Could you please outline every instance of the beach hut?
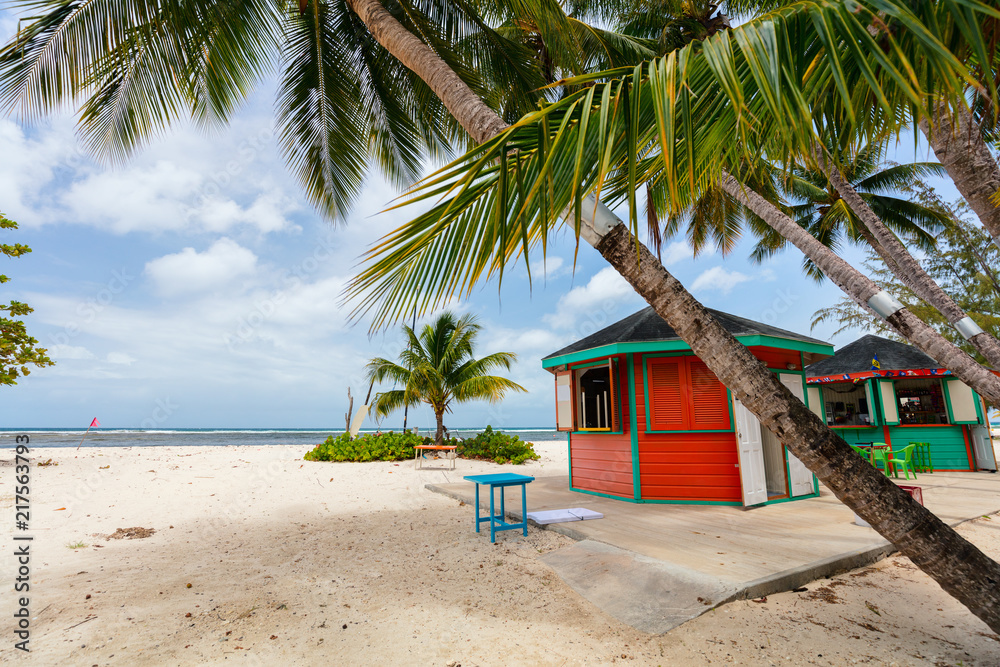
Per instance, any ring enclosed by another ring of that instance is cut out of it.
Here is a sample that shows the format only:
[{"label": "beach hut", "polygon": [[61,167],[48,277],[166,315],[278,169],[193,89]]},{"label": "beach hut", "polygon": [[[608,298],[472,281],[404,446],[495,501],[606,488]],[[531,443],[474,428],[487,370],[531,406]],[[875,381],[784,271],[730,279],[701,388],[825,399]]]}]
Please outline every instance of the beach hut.
[{"label": "beach hut", "polygon": [[985,405],[979,395],[924,353],[909,345],[873,335],[867,335],[839,350],[832,356],[813,363],[805,369],[810,403],[821,406],[820,412],[827,424],[849,443],[885,442],[897,450],[914,442],[928,443],[933,470],[996,470]]},{"label": "beach hut", "polygon": [[[557,429],[567,432],[570,463],[570,489],[640,503],[755,505],[811,497],[819,493],[815,477],[738,402],[678,335],[652,308],[646,308],[543,358],[543,367],[555,375]],[[713,310],[712,315],[759,359],[764,362],[793,393],[806,401],[805,366],[834,353],[828,343],[758,322]]]}]

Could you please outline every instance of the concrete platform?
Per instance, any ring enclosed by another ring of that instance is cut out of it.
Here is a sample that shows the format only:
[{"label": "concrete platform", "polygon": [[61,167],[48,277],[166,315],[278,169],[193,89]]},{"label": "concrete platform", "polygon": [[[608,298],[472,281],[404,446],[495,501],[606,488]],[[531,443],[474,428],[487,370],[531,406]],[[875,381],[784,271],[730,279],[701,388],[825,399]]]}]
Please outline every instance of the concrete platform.
[{"label": "concrete platform", "polygon": [[[872,529],[853,524],[853,513],[821,485],[821,497],[748,509],[726,506],[638,504],[569,491],[567,476],[537,477],[527,488],[528,511],[583,507],[605,514],[604,519],[541,526],[579,540],[578,544],[544,555],[544,559],[574,590],[611,615],[643,631],[660,634],[725,602],[765,595],[798,587],[818,578],[869,564],[896,550]],[[915,484],[922,487],[925,505],[952,526],[1000,510],[1000,474],[938,472],[921,475]],[[471,503],[475,495],[472,483],[427,485],[428,489]],[[520,498],[507,514],[520,521]],[[502,539],[517,539],[519,535],[509,534]]]}]

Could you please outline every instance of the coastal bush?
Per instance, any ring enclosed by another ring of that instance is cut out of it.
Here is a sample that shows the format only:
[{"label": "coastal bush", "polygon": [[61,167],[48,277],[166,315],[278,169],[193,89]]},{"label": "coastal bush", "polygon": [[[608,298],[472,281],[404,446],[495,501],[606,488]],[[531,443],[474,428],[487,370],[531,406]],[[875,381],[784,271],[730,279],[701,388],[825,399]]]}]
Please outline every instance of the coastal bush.
[{"label": "coastal bush", "polygon": [[457,454],[463,458],[491,460],[499,464],[510,463],[519,465],[529,460],[536,460],[541,458],[534,450],[531,444],[520,440],[518,436],[495,431],[488,425],[483,432],[474,437],[458,442]]},{"label": "coastal bush", "polygon": [[340,461],[363,462],[382,460],[403,460],[414,457],[414,446],[429,442],[431,438],[425,438],[410,432],[397,433],[391,431],[382,433],[364,434],[352,439],[348,433],[332,436],[305,454],[305,460],[316,461]]},{"label": "coastal bush", "polygon": [[[411,432],[390,432],[362,434],[355,438],[346,433],[331,437],[305,454],[304,459],[311,461],[342,461],[357,462],[406,460],[414,457],[416,445],[433,445],[433,438],[420,436]],[[506,434],[487,426],[485,431],[472,438],[461,440],[450,438],[443,441],[444,445],[457,446],[456,452],[461,458],[488,460],[501,464],[511,463],[519,465],[529,460],[536,460],[540,458],[530,444],[520,440],[518,436]]]}]

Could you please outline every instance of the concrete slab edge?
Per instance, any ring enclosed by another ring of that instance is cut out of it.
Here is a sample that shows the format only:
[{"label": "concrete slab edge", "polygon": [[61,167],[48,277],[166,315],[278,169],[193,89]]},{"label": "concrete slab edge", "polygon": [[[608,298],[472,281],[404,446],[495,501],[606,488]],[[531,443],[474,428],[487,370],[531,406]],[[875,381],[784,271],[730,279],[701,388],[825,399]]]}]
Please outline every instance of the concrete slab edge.
[{"label": "concrete slab edge", "polygon": [[[830,577],[880,561],[899,550],[891,543],[883,539],[881,544],[862,550],[847,552],[828,557],[818,561],[763,577],[738,586],[731,595],[702,610],[702,614],[737,600],[754,599],[769,595],[792,590],[825,577]],[[595,541],[593,537],[582,534],[570,527],[573,523],[539,525],[529,519],[529,524],[539,528],[559,533],[578,541],[590,540]],[[425,489],[471,504],[470,497],[444,489],[434,484],[426,484]],[[948,523],[953,528],[963,523],[1000,512],[1000,508],[986,513]],[[505,513],[509,518],[521,520],[520,513],[509,511]]]},{"label": "concrete slab edge", "polygon": [[[748,582],[730,598],[720,602],[719,606],[736,600],[753,599],[798,588],[821,578],[827,578],[877,562],[898,551],[892,543],[884,540],[881,544],[862,550],[842,553],[795,568],[780,572]],[[949,525],[954,528],[966,522],[977,519],[984,515],[951,521]],[[985,517],[1000,512],[1000,508],[987,513]]]}]

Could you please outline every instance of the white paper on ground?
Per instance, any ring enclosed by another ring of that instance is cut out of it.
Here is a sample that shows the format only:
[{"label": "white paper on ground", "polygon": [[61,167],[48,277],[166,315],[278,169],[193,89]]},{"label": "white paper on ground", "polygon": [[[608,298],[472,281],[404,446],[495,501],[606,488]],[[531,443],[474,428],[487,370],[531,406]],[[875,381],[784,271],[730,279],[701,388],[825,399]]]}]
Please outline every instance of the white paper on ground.
[{"label": "white paper on ground", "polygon": [[535,512],[529,512],[526,517],[539,525],[545,525],[553,523],[557,523],[573,521],[580,521],[581,517],[571,514],[569,510],[561,509],[551,510]]},{"label": "white paper on ground", "polygon": [[603,514],[583,508],[573,508],[571,509],[560,509],[535,512],[529,512],[526,517],[539,525],[547,525],[547,524],[603,518]]}]

